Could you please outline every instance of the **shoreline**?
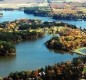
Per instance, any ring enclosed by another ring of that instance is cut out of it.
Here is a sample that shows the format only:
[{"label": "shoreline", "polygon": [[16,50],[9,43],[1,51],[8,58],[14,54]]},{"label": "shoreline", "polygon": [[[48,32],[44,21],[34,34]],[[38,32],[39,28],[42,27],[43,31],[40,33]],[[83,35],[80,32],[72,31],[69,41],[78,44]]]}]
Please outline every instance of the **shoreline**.
[{"label": "shoreline", "polygon": [[[9,74],[7,74],[9,75],[5,77],[1,77],[1,79],[6,80],[10,80],[10,79],[14,80],[15,78],[15,80],[20,79],[26,79],[24,80],[28,79],[31,80],[36,79],[40,79],[41,80],[41,79],[45,80],[49,79],[50,80],[51,78],[54,79],[58,79],[63,80],[63,76],[65,80],[67,79],[67,77],[64,76],[68,75],[68,78],[70,77],[70,79],[72,79],[72,76],[70,76],[69,75],[73,75],[68,71],[70,70],[74,75],[79,74],[81,74],[76,76],[78,77],[77,78],[77,79],[76,78],[75,76],[73,79],[76,79],[76,80],[81,79],[82,79],[82,76],[79,76],[82,75],[83,69],[84,67],[83,66],[85,65],[80,62],[79,64],[78,61],[80,59],[83,59],[84,61],[84,57],[82,57],[80,58],[80,56],[78,60],[78,56],[77,58],[73,58],[72,61],[68,61],[60,63],[57,63],[53,65],[47,65],[44,67],[33,70],[28,70],[20,71],[12,72]],[[77,74],[75,70],[79,70],[81,72],[78,72],[77,71]],[[78,64],[76,64],[77,61]],[[69,69],[64,69],[67,68]],[[57,74],[56,72],[57,70]],[[20,75],[21,73],[22,75]],[[23,77],[21,76],[23,75]],[[66,72],[63,72],[64,71]],[[54,76],[55,75],[57,76]]]}]

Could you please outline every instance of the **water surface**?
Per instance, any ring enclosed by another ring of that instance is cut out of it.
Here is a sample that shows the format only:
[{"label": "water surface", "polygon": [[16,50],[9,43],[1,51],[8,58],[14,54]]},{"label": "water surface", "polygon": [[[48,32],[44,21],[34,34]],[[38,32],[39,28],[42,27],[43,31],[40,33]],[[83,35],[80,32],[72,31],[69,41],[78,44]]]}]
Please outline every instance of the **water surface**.
[{"label": "water surface", "polygon": [[[56,20],[51,18],[52,17],[41,17],[35,16],[31,14],[26,14],[22,11],[15,10],[13,11],[0,11],[3,13],[3,17],[0,17],[0,22],[8,21],[12,21],[12,20],[24,18],[29,19],[39,19],[43,21],[60,21],[60,20]],[[66,23],[72,24],[78,26],[76,27],[80,27],[85,28],[86,26],[86,21],[80,21],[66,20],[61,20],[62,21]]]},{"label": "water surface", "polygon": [[52,65],[56,63],[58,63],[64,61],[72,60],[73,57],[77,57],[79,55],[75,54],[71,55],[69,54],[65,54],[55,53],[54,51],[50,51],[45,47],[44,43],[48,40],[49,40],[51,36],[46,35],[45,37],[32,41],[29,41],[21,42],[15,45],[16,47],[16,56],[12,57],[0,57],[0,76],[5,76],[9,74],[11,72],[26,70],[32,70],[43,67],[47,65]]},{"label": "water surface", "polygon": [[[71,55],[69,54],[60,54],[60,52],[56,53],[54,51],[50,51],[45,47],[44,43],[48,40],[49,40],[51,36],[50,35],[46,35],[45,37],[32,41],[29,41],[21,42],[15,45],[16,49],[16,56],[12,57],[0,57],[0,76],[6,76],[11,72],[26,70],[32,70],[43,67],[47,65],[52,65],[56,63],[58,63],[64,61],[72,60],[72,58],[79,56],[76,54]],[[50,17],[39,17],[32,15],[25,14],[23,11],[0,11],[3,12],[3,17],[0,17],[0,22],[8,21],[12,21],[12,20],[24,18],[31,19],[39,19],[43,21],[57,21],[55,20]],[[80,26],[84,28],[85,28],[86,24],[86,21],[62,21],[68,23],[73,24],[80,27]]]}]

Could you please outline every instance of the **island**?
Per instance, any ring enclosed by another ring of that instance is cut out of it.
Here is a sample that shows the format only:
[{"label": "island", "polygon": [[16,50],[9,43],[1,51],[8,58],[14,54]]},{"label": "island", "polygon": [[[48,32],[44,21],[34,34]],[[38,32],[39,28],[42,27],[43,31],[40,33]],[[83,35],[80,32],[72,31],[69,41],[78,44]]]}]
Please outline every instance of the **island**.
[{"label": "island", "polygon": [[28,14],[32,14],[36,16],[43,16],[41,17],[51,16],[51,10],[49,6],[36,6],[32,7],[24,8],[24,13]]}]

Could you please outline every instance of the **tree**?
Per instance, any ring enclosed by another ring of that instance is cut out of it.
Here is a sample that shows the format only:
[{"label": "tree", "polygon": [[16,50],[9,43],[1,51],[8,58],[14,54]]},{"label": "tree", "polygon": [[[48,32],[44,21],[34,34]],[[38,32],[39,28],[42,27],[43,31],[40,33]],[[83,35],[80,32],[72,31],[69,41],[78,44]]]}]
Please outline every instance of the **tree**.
[{"label": "tree", "polygon": [[15,46],[12,44],[5,41],[0,41],[0,56],[1,56],[14,55],[15,55],[16,49],[15,51]]}]

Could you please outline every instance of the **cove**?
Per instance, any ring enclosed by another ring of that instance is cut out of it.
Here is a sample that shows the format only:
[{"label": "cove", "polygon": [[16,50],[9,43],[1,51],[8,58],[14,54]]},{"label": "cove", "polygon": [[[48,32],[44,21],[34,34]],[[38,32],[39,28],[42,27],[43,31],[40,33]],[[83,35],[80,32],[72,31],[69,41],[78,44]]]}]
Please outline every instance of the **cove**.
[{"label": "cove", "polygon": [[[45,37],[37,39],[38,40],[29,41],[21,42],[15,45],[16,49],[16,56],[12,57],[0,57],[0,76],[7,76],[9,73],[17,71],[34,70],[39,68],[44,67],[47,65],[55,65],[53,64],[61,62],[66,61],[74,59],[72,58],[79,56],[76,54],[71,55],[69,54],[61,54],[60,52],[56,53],[54,51],[50,51],[45,47],[44,43],[51,38],[51,35],[46,35]],[[27,19],[39,19],[43,21],[57,21],[55,20],[50,17],[40,17],[32,15],[25,14],[23,11],[0,11],[3,13],[3,17],[0,17],[0,22],[8,21],[12,21],[16,19],[26,18]],[[73,24],[79,27],[82,26],[80,27],[85,28],[86,24],[86,21],[62,21],[68,23]]]},{"label": "cove", "polygon": [[39,68],[44,67],[47,65],[55,65],[53,64],[61,62],[66,61],[74,59],[72,58],[79,56],[76,54],[72,54],[74,55],[67,54],[55,53],[54,51],[50,51],[45,47],[44,43],[52,37],[49,35],[47,35],[44,37],[36,40],[30,41],[21,42],[15,45],[16,47],[16,56],[12,57],[0,57],[0,76],[5,76],[12,72],[18,71],[29,70],[34,70]]}]

